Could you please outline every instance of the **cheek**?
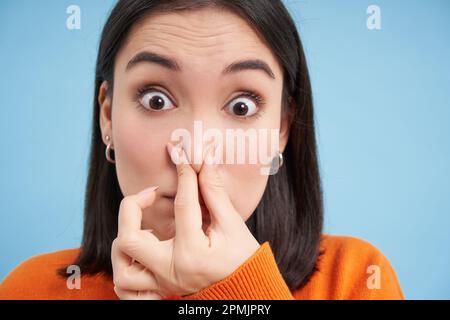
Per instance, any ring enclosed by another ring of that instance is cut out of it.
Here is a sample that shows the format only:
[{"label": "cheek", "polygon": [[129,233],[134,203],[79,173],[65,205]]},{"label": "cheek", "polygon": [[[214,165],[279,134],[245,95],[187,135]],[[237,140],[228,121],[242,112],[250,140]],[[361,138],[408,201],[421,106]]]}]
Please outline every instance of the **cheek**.
[{"label": "cheek", "polygon": [[232,202],[235,208],[240,214],[244,220],[248,219],[256,208],[261,199],[267,184],[268,176],[261,175],[260,170],[260,166],[254,165],[243,164],[241,165],[224,165],[222,169],[222,175],[225,182],[226,188],[229,193]]},{"label": "cheek", "polygon": [[114,147],[116,162],[116,167],[119,183],[124,196],[138,192],[143,189],[149,187],[151,183],[158,184],[158,174],[167,163],[165,145],[168,140],[169,134],[167,134],[159,128],[154,130],[144,121],[143,121],[131,112],[127,113],[118,111],[117,116],[113,116],[113,125]]},{"label": "cheek", "polygon": [[[245,157],[245,163],[222,164],[220,167],[225,184],[233,204],[244,220],[247,220],[252,214],[260,202],[268,182],[269,176],[263,173],[270,165],[267,160],[272,158],[271,153],[276,150],[271,150],[271,139],[258,137],[256,146],[253,148],[248,147],[251,143],[249,139],[245,140],[246,145],[244,159]],[[254,157],[252,161],[258,162],[249,162],[252,156]],[[236,160],[238,156],[229,158]],[[227,158],[225,154],[223,161]],[[226,150],[227,153],[232,150]],[[254,152],[258,153],[255,156]]]},{"label": "cheek", "polygon": [[[246,148],[243,157],[246,163],[241,163],[223,164],[220,166],[223,179],[233,204],[244,220],[247,220],[252,214],[260,202],[266,188],[269,177],[268,173],[272,163],[272,160],[279,148],[279,127],[276,115],[272,119],[268,119],[257,129],[262,129],[258,134],[256,140],[246,138],[245,141]],[[227,148],[223,156],[222,161],[226,161],[229,152],[234,152],[234,156],[229,156],[236,161],[239,156],[237,155],[238,149],[233,150]]]}]

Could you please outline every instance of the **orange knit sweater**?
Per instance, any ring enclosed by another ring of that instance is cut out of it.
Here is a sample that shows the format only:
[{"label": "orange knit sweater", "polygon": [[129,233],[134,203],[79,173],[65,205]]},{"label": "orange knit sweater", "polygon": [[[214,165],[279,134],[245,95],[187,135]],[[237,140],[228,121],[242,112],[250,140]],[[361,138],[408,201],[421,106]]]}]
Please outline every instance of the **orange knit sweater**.
[{"label": "orange knit sweater", "polygon": [[[263,300],[276,299],[288,300],[293,299],[404,299],[396,274],[387,258],[376,248],[366,241],[353,237],[328,235],[324,234],[321,243],[321,248],[324,252],[317,262],[318,269],[303,288],[290,292],[276,264],[272,250],[268,242],[263,243],[257,252],[228,277],[198,292],[183,298],[175,296],[166,299],[259,299]],[[111,279],[101,274],[94,276],[81,276],[81,289],[68,289],[66,280],[57,275],[56,271],[59,267],[72,264],[80,249],[71,249],[37,256],[22,263],[8,275],[0,285],[0,299],[118,299],[113,289],[113,283]]]}]

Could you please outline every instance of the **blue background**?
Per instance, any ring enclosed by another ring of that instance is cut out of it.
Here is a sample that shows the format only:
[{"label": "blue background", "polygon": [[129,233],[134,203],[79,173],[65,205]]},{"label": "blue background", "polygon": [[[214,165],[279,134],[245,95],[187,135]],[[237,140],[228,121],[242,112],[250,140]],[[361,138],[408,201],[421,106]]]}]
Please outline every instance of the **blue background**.
[{"label": "blue background", "polygon": [[[446,0],[382,0],[372,1],[356,0],[336,1],[315,0],[311,1],[285,1],[298,25],[309,62],[312,77],[318,128],[318,140],[325,195],[326,216],[325,231],[329,233],[351,235],[368,240],[384,253],[395,268],[406,298],[450,298],[450,104],[450,3]],[[62,0],[45,1],[1,0],[0,5],[0,216],[0,281],[19,263],[33,255],[79,246],[81,236],[83,203],[89,146],[95,61],[100,31],[114,1]],[[372,3],[381,7],[382,30],[372,32],[366,28],[367,8]],[[81,30],[67,30],[66,25],[66,9],[71,3],[81,7]]]}]

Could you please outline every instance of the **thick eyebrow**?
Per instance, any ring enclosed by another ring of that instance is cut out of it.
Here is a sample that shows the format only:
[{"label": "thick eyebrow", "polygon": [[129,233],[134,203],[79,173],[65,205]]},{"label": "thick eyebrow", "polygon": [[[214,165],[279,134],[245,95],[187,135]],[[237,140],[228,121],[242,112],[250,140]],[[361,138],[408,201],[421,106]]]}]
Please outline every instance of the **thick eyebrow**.
[{"label": "thick eyebrow", "polygon": [[140,52],[131,59],[128,63],[126,69],[127,71],[138,64],[145,62],[150,63],[154,63],[174,71],[181,71],[180,67],[176,61],[170,58],[157,54],[150,52]]},{"label": "thick eyebrow", "polygon": [[[173,71],[179,72],[183,71],[177,61],[168,57],[158,54],[150,52],[144,51],[146,52],[141,52],[134,56],[128,63],[126,69],[127,71],[137,65],[141,63],[154,63]],[[259,70],[263,72],[271,78],[275,80],[275,76],[272,70],[267,63],[259,59],[252,59],[248,60],[243,60],[235,62],[231,64],[223,70],[222,74],[225,75],[247,70]]]},{"label": "thick eyebrow", "polygon": [[271,78],[275,80],[275,76],[272,70],[267,63],[261,60],[257,59],[252,59],[254,60],[246,60],[235,62],[230,65],[226,68],[224,69],[223,73],[224,75],[241,71],[248,70],[259,70],[263,72]]}]

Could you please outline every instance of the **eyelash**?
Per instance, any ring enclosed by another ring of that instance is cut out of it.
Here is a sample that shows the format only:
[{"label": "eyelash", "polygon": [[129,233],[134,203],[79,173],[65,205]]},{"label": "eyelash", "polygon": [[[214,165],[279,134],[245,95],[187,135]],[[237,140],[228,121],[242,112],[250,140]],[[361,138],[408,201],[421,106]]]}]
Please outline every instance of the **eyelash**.
[{"label": "eyelash", "polygon": [[[243,97],[252,99],[256,105],[258,109],[256,113],[250,116],[244,117],[236,117],[238,118],[247,121],[251,119],[257,119],[261,117],[263,113],[263,107],[266,103],[261,95],[253,91],[245,90],[241,90],[242,92],[241,94],[233,98],[231,101],[238,99]],[[147,92],[153,91],[162,93],[166,95],[168,94],[163,91],[151,86],[145,86],[138,89],[135,99],[138,108],[146,113],[151,111],[141,105],[140,101]]]},{"label": "eyelash", "polygon": [[242,94],[234,98],[233,99],[233,100],[244,97],[251,98],[255,103],[258,108],[258,111],[254,114],[250,116],[246,117],[237,117],[239,118],[245,120],[243,121],[247,121],[250,119],[257,119],[261,117],[263,112],[263,106],[265,105],[265,101],[262,97],[262,96],[252,91],[244,91],[244,89]]}]

